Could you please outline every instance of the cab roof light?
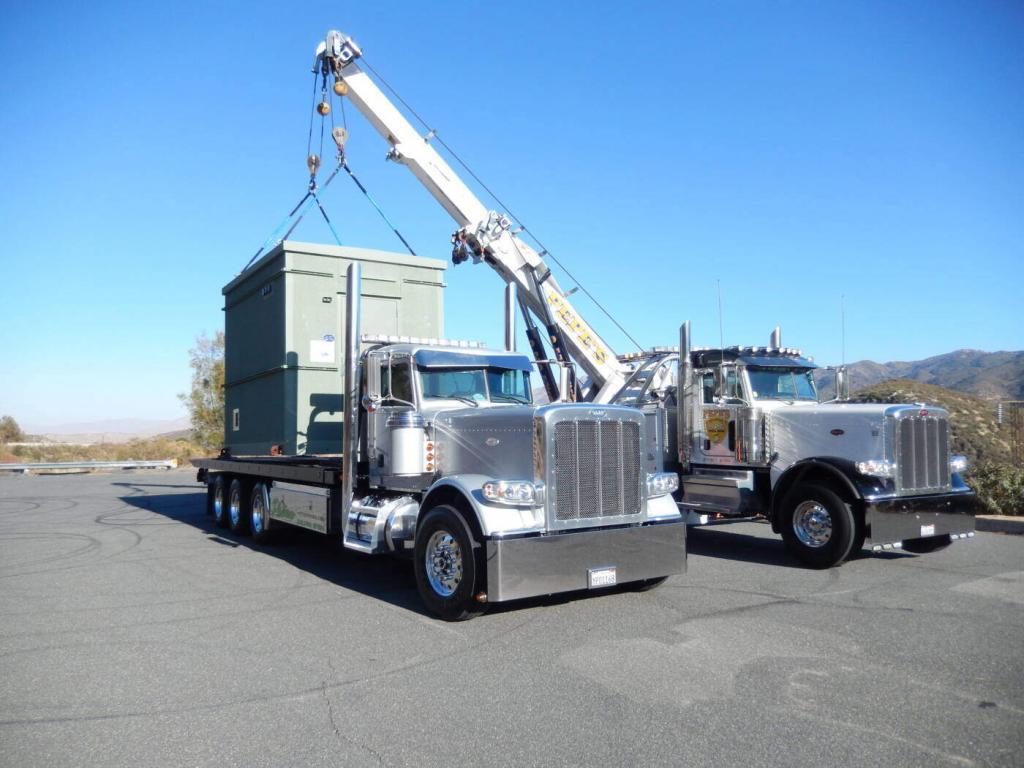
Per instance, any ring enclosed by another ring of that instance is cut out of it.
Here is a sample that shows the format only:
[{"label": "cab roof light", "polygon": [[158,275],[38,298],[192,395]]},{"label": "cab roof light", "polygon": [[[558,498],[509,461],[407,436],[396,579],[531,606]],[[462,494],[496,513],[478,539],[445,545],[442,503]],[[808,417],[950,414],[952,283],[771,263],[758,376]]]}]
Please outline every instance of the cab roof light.
[{"label": "cab roof light", "polygon": [[378,343],[391,344],[402,343],[459,348],[476,349],[484,348],[485,344],[481,341],[444,339],[382,334],[363,334],[360,339],[364,343]]}]

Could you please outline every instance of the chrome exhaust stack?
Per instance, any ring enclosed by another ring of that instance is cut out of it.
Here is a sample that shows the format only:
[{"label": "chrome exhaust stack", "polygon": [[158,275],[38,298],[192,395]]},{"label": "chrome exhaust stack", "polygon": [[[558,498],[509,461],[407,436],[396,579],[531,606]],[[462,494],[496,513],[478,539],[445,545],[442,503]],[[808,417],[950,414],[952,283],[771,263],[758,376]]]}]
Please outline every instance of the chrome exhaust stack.
[{"label": "chrome exhaust stack", "polygon": [[341,516],[343,542],[348,538],[354,486],[357,469],[359,439],[358,432],[360,389],[358,376],[359,366],[361,311],[361,264],[352,262],[347,268],[346,291],[346,318],[344,372],[345,379],[343,385],[344,403],[342,482],[342,505]]},{"label": "chrome exhaust stack", "polygon": [[504,316],[505,320],[505,347],[506,351],[512,352],[516,351],[516,314],[518,306],[517,293],[517,288],[516,284],[511,282],[506,285],[505,294]]},{"label": "chrome exhaust stack", "polygon": [[690,321],[686,321],[680,326],[679,337],[679,359],[677,389],[677,444],[678,458],[681,469],[684,473],[689,470],[690,457],[690,424],[691,420],[689,394],[692,375],[691,350],[691,332]]},{"label": "chrome exhaust stack", "polygon": [[781,349],[781,326],[777,325],[771,333],[770,337],[769,348],[774,350],[775,349]]}]

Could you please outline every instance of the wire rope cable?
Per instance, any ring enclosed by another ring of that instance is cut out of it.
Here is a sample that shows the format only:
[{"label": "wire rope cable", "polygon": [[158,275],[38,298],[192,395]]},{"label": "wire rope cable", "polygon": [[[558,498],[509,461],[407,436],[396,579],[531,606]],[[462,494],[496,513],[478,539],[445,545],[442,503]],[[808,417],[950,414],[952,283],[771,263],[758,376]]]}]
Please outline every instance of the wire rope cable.
[{"label": "wire rope cable", "polygon": [[427,131],[429,136],[435,139],[451,156],[510,217],[518,223],[524,233],[528,235],[541,249],[541,256],[547,256],[561,269],[598,308],[641,352],[644,348],[601,303],[571,271],[545,247],[539,239],[488,186],[458,154],[449,146],[437,132],[372,66],[363,55],[360,60],[365,66]]}]

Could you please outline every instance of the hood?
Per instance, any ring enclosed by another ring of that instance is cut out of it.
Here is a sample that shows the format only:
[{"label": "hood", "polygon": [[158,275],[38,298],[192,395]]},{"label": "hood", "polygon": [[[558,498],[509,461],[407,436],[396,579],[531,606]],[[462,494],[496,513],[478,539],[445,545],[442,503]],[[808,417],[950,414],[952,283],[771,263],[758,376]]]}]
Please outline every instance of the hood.
[{"label": "hood", "polygon": [[528,479],[533,478],[533,418],[537,409],[531,405],[484,408],[469,407],[438,411],[433,419],[433,438],[436,446],[439,470],[445,475],[462,474],[482,474],[497,478]]},{"label": "hood", "polygon": [[778,473],[801,459],[816,457],[829,457],[858,461],[883,458],[884,454],[885,436],[884,422],[887,411],[892,407],[885,404],[861,404],[839,403],[822,404],[810,403],[793,406],[784,403],[757,403],[765,413],[770,414],[772,450],[777,456],[772,469]]}]

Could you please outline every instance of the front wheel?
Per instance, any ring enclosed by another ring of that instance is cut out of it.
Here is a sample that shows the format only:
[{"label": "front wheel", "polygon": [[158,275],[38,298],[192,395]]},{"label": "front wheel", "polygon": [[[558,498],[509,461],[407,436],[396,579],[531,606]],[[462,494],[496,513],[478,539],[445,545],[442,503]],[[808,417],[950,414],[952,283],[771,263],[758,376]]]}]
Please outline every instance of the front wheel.
[{"label": "front wheel", "polygon": [[464,519],[456,509],[448,505],[439,505],[426,513],[417,527],[414,560],[414,566],[417,585],[421,598],[430,612],[448,621],[462,621],[480,614],[481,610],[475,599],[476,587],[479,579],[472,537]]},{"label": "front wheel", "polygon": [[788,550],[805,564],[813,568],[823,569],[835,566],[845,560],[851,549],[856,532],[856,522],[849,504],[826,486],[806,485],[793,489],[789,494],[783,508],[782,535]]}]

